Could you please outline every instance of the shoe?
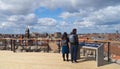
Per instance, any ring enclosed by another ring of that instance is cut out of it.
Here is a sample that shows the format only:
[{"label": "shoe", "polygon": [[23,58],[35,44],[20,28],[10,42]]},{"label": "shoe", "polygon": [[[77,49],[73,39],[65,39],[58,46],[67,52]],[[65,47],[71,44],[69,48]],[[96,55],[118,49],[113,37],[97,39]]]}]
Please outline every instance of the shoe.
[{"label": "shoe", "polygon": [[71,62],[73,63],[72,59]]},{"label": "shoe", "polygon": [[77,61],[72,61],[72,63],[77,63]]},{"label": "shoe", "polygon": [[76,59],[74,62],[77,63]]},{"label": "shoe", "polygon": [[72,63],[77,63],[74,61],[72,61]]}]

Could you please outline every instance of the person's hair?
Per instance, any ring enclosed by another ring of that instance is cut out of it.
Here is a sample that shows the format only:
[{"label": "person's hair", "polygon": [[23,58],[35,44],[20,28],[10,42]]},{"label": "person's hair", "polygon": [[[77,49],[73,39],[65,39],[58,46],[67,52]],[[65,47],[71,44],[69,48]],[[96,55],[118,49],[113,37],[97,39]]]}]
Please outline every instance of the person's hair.
[{"label": "person's hair", "polygon": [[75,27],[72,31],[73,34],[75,34],[77,30]]},{"label": "person's hair", "polygon": [[62,39],[67,38],[67,33],[65,31],[62,36]]}]

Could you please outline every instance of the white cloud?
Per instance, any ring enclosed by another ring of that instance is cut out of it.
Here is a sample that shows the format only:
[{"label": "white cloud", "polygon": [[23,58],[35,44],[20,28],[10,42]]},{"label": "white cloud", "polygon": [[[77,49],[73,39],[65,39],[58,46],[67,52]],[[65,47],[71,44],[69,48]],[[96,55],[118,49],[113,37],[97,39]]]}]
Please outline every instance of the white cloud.
[{"label": "white cloud", "polygon": [[85,17],[86,17],[94,11],[90,9],[84,10],[85,9],[81,9],[77,12],[65,12],[61,13],[59,17],[60,17],[66,20],[66,19],[73,18],[79,19]]},{"label": "white cloud", "polygon": [[9,10],[7,9],[12,8],[12,6],[5,3],[1,1],[0,2],[0,10]]},{"label": "white cloud", "polygon": [[[5,33],[9,32],[10,32],[10,31],[7,30],[11,30],[11,31],[11,33],[15,33],[24,32],[25,28],[28,26],[32,27],[37,24],[37,16],[36,18],[35,14],[31,13],[30,14],[24,15],[13,15],[6,18],[6,20],[1,21],[1,25],[0,28],[4,30],[5,31],[7,32]],[[3,31],[1,30],[0,31],[2,31],[3,34]],[[12,32],[13,29],[14,32]],[[19,30],[19,31],[18,32],[18,30]]]},{"label": "white cloud", "polygon": [[9,17],[8,20],[9,21],[13,21],[14,22],[19,20],[19,17],[17,15],[13,15]]},{"label": "white cloud", "polygon": [[74,22],[73,24],[78,26],[81,27],[90,27],[94,25],[94,22],[85,21],[81,22],[76,22],[78,21]]},{"label": "white cloud", "polygon": [[107,25],[118,24],[120,20],[119,16],[120,17],[119,11],[120,13],[120,6],[110,6],[103,9],[101,9],[99,10],[94,12],[87,17],[84,18],[84,21],[88,21],[92,23],[92,22],[96,24],[97,25]]},{"label": "white cloud", "polygon": [[59,25],[64,26],[69,26],[70,24],[64,21],[63,21],[59,23],[61,24]]},{"label": "white cloud", "polygon": [[37,16],[36,18],[35,14],[31,13],[27,15],[13,15],[8,17],[8,21],[11,22],[13,22],[17,24],[21,24],[28,25],[32,25],[37,22]]},{"label": "white cloud", "polygon": [[[3,31],[2,28],[7,29],[4,31],[9,32],[11,32],[7,30],[16,31],[16,33],[20,31],[20,30],[24,32],[23,30],[24,30],[26,26],[29,26],[33,29],[31,30],[37,31],[41,30],[42,31],[50,32],[49,30],[53,31],[51,32],[58,31],[62,32],[65,31],[71,31],[72,28],[77,28],[81,31],[80,32],[84,30],[88,32],[94,30],[94,31],[98,30],[105,31],[106,28],[110,30],[113,30],[117,28],[115,27],[119,28],[120,20],[120,13],[119,15],[120,9],[120,1],[118,0],[86,0],[88,1],[82,0],[8,0],[0,0],[0,24],[1,24],[0,28],[1,28],[0,32]],[[57,17],[53,18],[47,17],[42,18],[42,15],[41,18],[38,18],[40,15],[37,17],[35,11],[41,7],[44,7],[51,10],[59,8],[62,9],[63,12]],[[63,19],[59,19],[60,16]],[[101,28],[103,29],[100,29]]]},{"label": "white cloud", "polygon": [[39,4],[42,4],[40,5],[48,8],[53,9],[54,9],[59,7],[65,10],[66,11],[72,12],[79,11],[81,9],[91,9],[89,8],[94,9],[96,10],[97,9],[103,8],[107,6],[111,6],[118,5],[120,4],[120,1],[118,0],[86,0],[88,1],[82,0],[63,0],[65,1],[59,0],[48,0],[50,1],[46,0],[44,0]]},{"label": "white cloud", "polygon": [[33,11],[39,7],[39,2],[41,1],[37,0],[36,1],[34,0],[9,0],[11,1],[5,0],[0,0],[0,10],[7,11],[10,13],[17,14],[23,14],[35,12]]},{"label": "white cloud", "polygon": [[0,29],[1,28],[5,28],[3,29],[16,25],[12,22],[5,22],[1,23]]},{"label": "white cloud", "polygon": [[75,13],[77,12],[73,13],[67,12],[63,12],[60,16],[61,18],[66,19],[73,17],[79,17],[81,13]]},{"label": "white cloud", "polygon": [[69,12],[63,12],[60,16],[61,18],[66,19],[72,16],[71,15]]},{"label": "white cloud", "polygon": [[99,30],[99,32],[107,32],[105,31],[111,32],[116,30],[116,28],[119,29],[120,27],[117,26],[120,25],[120,17],[119,19],[120,15],[119,13],[120,11],[120,5],[116,5],[118,6],[109,6],[105,8],[95,11],[91,13],[87,16],[83,17],[81,21],[81,18],[80,20],[78,19],[77,18],[75,22],[74,20],[74,23],[77,27],[78,25],[80,29],[83,28],[81,29],[86,28],[90,29],[89,30],[89,31],[98,32],[97,30]]},{"label": "white cloud", "polygon": [[38,24],[42,26],[55,26],[57,22],[55,19],[51,18],[42,18],[38,19]]}]

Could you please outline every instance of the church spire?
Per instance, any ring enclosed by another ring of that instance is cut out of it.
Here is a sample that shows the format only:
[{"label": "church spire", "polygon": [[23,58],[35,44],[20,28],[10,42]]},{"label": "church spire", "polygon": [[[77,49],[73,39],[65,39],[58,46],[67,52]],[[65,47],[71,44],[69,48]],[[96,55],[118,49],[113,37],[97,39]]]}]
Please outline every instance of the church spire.
[{"label": "church spire", "polygon": [[28,26],[25,31],[25,36],[26,38],[30,38],[30,31]]}]

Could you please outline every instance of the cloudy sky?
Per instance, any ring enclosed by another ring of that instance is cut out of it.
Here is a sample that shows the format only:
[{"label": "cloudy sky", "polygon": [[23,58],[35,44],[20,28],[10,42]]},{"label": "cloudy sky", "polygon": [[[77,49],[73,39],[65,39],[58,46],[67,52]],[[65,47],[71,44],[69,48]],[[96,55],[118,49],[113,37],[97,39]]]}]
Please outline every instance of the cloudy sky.
[{"label": "cloudy sky", "polygon": [[0,33],[24,33],[25,28],[28,27],[30,28],[31,32],[37,32],[41,33],[46,32],[50,33],[57,32],[66,32],[70,33],[73,28],[77,28],[78,29],[78,33],[104,33],[115,32],[115,30],[116,30],[120,31],[120,0],[0,0]]}]

